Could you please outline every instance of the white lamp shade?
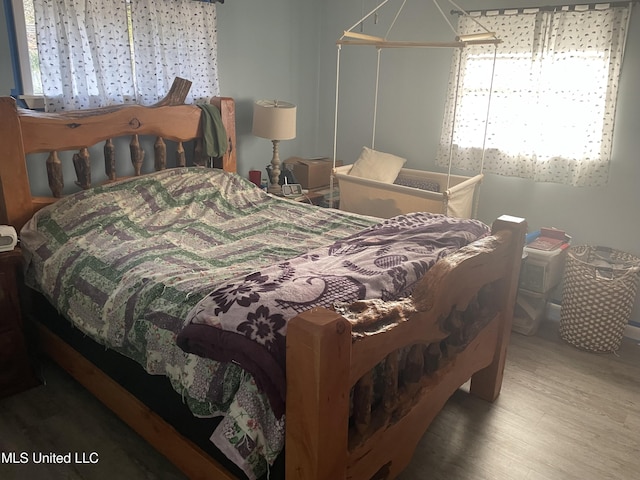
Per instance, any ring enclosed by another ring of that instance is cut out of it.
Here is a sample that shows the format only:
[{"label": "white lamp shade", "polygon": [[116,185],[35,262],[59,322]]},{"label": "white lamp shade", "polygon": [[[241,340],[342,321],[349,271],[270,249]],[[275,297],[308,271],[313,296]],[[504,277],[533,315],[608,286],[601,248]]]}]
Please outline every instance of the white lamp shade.
[{"label": "white lamp shade", "polygon": [[257,100],[254,105],[252,133],[256,136],[272,140],[286,140],[296,138],[296,106],[290,103],[281,101]]}]

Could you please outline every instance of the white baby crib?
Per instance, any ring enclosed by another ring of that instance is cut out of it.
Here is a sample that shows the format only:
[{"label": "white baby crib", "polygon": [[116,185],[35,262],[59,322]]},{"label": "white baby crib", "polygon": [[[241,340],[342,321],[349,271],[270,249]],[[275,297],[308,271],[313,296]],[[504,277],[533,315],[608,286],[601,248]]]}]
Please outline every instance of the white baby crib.
[{"label": "white baby crib", "polygon": [[420,211],[439,213],[462,218],[470,218],[474,217],[479,186],[483,178],[483,173],[470,177],[402,168],[395,183],[391,184],[349,175],[352,165],[345,165],[334,169],[334,176],[338,184],[341,210],[382,218],[389,218],[396,215]]}]

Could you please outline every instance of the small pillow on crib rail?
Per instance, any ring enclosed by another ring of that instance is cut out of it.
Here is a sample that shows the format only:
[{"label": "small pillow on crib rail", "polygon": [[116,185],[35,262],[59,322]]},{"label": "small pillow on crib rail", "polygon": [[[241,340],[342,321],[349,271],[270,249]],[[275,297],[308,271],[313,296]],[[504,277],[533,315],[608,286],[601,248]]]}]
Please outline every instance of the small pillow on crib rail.
[{"label": "small pillow on crib rail", "polygon": [[363,147],[361,154],[349,172],[349,175],[379,181],[390,184],[394,182],[405,163],[406,159],[394,155],[373,150],[367,147]]}]

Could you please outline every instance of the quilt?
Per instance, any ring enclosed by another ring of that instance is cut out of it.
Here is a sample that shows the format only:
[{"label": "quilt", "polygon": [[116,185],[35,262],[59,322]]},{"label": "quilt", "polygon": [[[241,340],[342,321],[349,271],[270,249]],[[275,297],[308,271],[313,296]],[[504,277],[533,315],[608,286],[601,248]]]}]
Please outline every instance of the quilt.
[{"label": "quilt", "polygon": [[38,212],[20,232],[21,243],[26,262],[25,279],[30,286],[41,292],[79,330],[99,343],[135,360],[150,374],[167,376],[175,389],[197,417],[224,416],[210,439],[251,478],[260,478],[279,454],[284,442],[284,418],[273,413],[267,398],[257,387],[253,376],[234,362],[219,362],[184,352],[176,345],[176,337],[183,326],[189,311],[220,284],[343,238],[374,224],[377,220],[272,197],[239,176],[205,167],[168,170],[80,192],[62,199]]},{"label": "quilt", "polygon": [[318,248],[289,260],[272,265],[231,282],[223,284],[208,295],[188,314],[186,327],[178,334],[178,344],[186,351],[217,360],[236,362],[251,372],[258,385],[269,397],[272,407],[278,416],[283,414],[286,395],[285,363],[286,349],[285,341],[287,322],[298,314],[316,307],[332,308],[335,304],[375,298],[387,301],[408,296],[429,268],[444,256],[489,233],[488,226],[476,220],[462,219],[423,212],[417,212],[394,217],[325,247]]}]

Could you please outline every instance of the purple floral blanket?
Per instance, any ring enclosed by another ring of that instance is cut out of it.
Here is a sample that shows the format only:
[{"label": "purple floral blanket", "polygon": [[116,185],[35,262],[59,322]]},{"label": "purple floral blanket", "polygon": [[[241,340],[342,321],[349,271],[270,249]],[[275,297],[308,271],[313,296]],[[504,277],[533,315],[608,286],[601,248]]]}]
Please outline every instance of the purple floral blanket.
[{"label": "purple floral blanket", "polygon": [[409,295],[417,282],[433,264],[446,255],[488,234],[490,228],[478,221],[420,212],[394,217],[326,247],[317,249],[234,280],[212,291],[191,310],[178,337],[178,345],[187,352],[220,361],[236,362],[253,374],[258,385],[267,395],[276,415],[284,414],[285,382],[285,338],[288,320],[313,307],[332,307],[335,303],[374,298],[392,300]]}]

